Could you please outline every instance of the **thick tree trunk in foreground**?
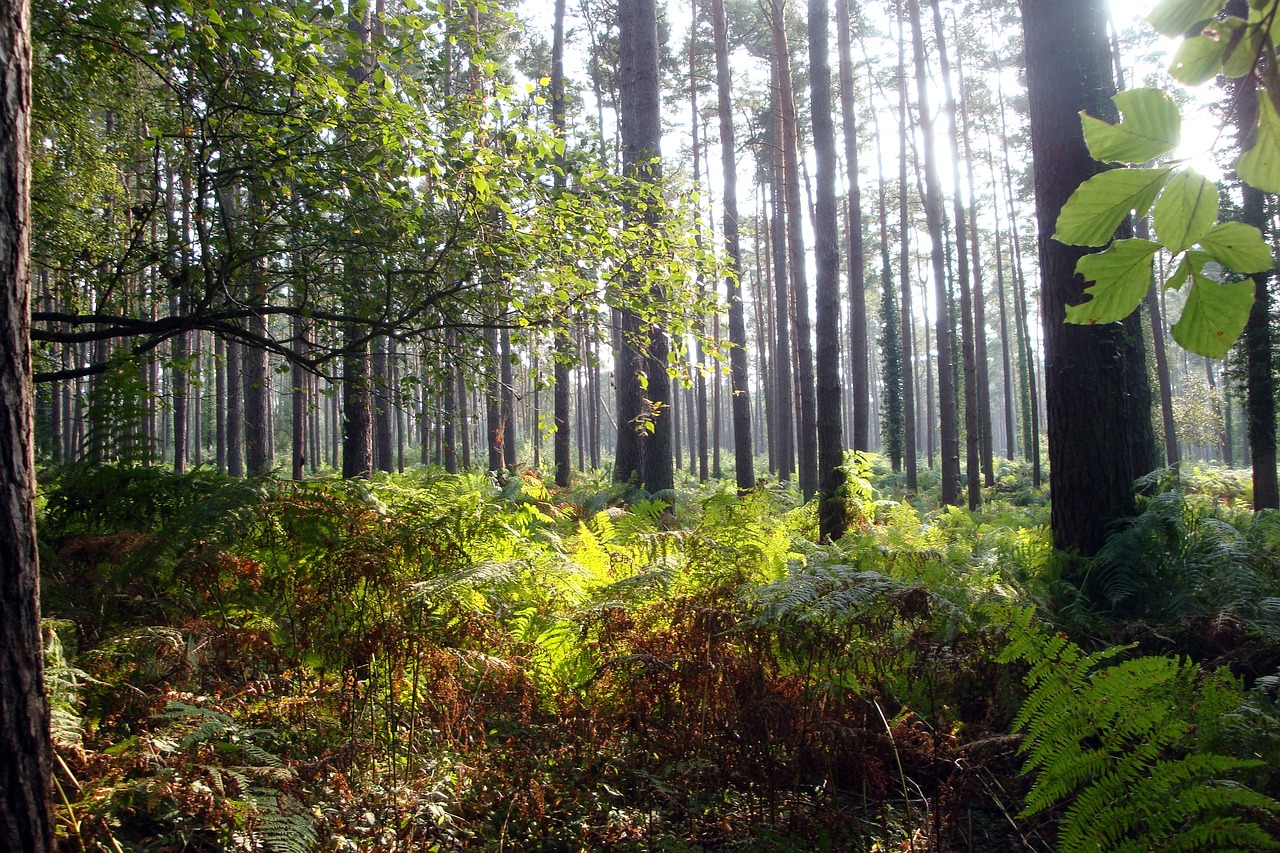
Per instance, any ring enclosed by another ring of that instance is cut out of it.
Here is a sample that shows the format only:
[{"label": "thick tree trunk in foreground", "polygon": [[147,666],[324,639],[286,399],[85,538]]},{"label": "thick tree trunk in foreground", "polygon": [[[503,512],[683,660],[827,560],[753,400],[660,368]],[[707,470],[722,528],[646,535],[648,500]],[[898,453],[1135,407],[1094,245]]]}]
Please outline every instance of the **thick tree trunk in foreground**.
[{"label": "thick tree trunk in foreground", "polygon": [[1063,323],[1065,307],[1083,300],[1084,282],[1074,271],[1082,250],[1052,240],[1059,211],[1075,188],[1102,168],[1087,153],[1077,114],[1083,109],[1098,117],[1114,117],[1109,97],[1113,90],[1102,0],[1021,0],[1026,43],[1031,136],[1035,182],[1046,355],[1046,403],[1052,484],[1051,527],[1055,546],[1090,557],[1102,546],[1109,524],[1134,511],[1132,484],[1134,423],[1125,396],[1129,391],[1124,360],[1127,330],[1121,325],[1082,326]]},{"label": "thick tree trunk in foreground", "polygon": [[28,263],[30,170],[28,156],[31,48],[28,33],[28,4],[20,1],[0,6],[0,202],[0,471],[5,472],[0,490],[0,849],[30,853],[44,853],[53,847],[49,711],[43,678],[34,508],[35,476],[33,433],[34,410],[29,335],[30,290]]}]

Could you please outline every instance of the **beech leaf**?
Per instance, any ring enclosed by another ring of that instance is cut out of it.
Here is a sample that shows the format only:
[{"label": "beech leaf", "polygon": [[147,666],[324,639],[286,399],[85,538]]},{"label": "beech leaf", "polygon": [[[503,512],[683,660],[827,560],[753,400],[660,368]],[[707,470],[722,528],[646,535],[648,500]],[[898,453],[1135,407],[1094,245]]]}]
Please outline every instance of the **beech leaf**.
[{"label": "beech leaf", "polygon": [[1250,274],[1268,271],[1274,267],[1272,250],[1256,227],[1235,221],[1217,224],[1200,242],[1200,246],[1220,264],[1238,273]]},{"label": "beech leaf", "polygon": [[1140,239],[1117,240],[1104,252],[1083,256],[1077,264],[1076,271],[1088,281],[1097,282],[1084,291],[1092,299],[1066,309],[1066,322],[1089,325],[1114,322],[1124,319],[1139,306],[1150,287],[1154,257],[1161,247],[1159,243]]},{"label": "beech leaf", "polygon": [[1154,227],[1158,238],[1172,254],[1180,254],[1208,234],[1217,219],[1219,204],[1218,192],[1214,184],[1193,170],[1187,169],[1179,172],[1168,182],[1154,208]]},{"label": "beech leaf", "polygon": [[1172,168],[1146,168],[1142,169],[1116,169],[1100,173],[1081,184],[1060,211],[1054,238],[1063,243],[1086,246],[1102,246],[1108,242],[1119,225],[1132,210],[1141,216],[1146,214],[1172,172]]},{"label": "beech leaf", "polygon": [[1186,350],[1210,358],[1222,358],[1243,332],[1254,297],[1254,285],[1251,279],[1222,285],[1193,270],[1191,275],[1192,286],[1180,319],[1171,329],[1174,339]]},{"label": "beech leaf", "polygon": [[1085,140],[1092,156],[1102,162],[1119,162],[1129,164],[1140,164],[1162,156],[1177,147],[1180,139],[1181,115],[1177,106],[1168,94],[1157,88],[1140,88],[1119,93],[1112,98],[1121,115],[1121,121],[1114,125],[1081,112],[1081,117]]},{"label": "beech leaf", "polygon": [[1195,25],[1211,19],[1223,4],[1223,0],[1162,0],[1147,18],[1148,23],[1161,34],[1170,37],[1182,37]]},{"label": "beech leaf", "polygon": [[1280,117],[1275,106],[1265,92],[1260,90],[1258,94],[1258,110],[1259,120],[1254,144],[1237,159],[1235,169],[1240,178],[1250,185],[1269,193],[1280,193]]}]

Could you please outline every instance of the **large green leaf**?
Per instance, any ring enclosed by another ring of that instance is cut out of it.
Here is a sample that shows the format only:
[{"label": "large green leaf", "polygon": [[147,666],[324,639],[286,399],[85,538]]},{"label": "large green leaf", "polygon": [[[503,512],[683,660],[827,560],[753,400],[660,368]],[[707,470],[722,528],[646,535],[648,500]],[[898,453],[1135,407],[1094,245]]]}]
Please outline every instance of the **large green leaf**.
[{"label": "large green leaf", "polygon": [[1217,225],[1199,241],[1202,248],[1222,265],[1238,273],[1247,274],[1262,272],[1272,269],[1274,262],[1271,248],[1266,242],[1257,228],[1240,222],[1224,222]]},{"label": "large green leaf", "polygon": [[1188,169],[1179,172],[1168,182],[1154,208],[1154,225],[1157,237],[1172,254],[1178,255],[1197,242],[1208,233],[1216,221],[1219,207],[1219,198],[1215,185],[1193,170]]},{"label": "large green leaf", "polygon": [[1161,34],[1171,37],[1179,37],[1184,35],[1195,25],[1211,19],[1226,0],[1162,0],[1147,18],[1148,23]]},{"label": "large green leaf", "polygon": [[1101,246],[1108,242],[1119,225],[1130,212],[1136,210],[1139,216],[1145,215],[1171,174],[1172,168],[1148,168],[1144,169],[1117,169],[1097,174],[1079,186],[1060,211],[1054,238],[1063,243],[1086,246]]},{"label": "large green leaf", "polygon": [[1220,38],[1225,44],[1223,59],[1223,73],[1230,78],[1238,78],[1251,73],[1257,61],[1263,38],[1263,28],[1259,26],[1249,26],[1242,18],[1231,17],[1216,25]]},{"label": "large green leaf", "polygon": [[1271,100],[1262,90],[1258,92],[1259,121],[1254,145],[1240,156],[1236,163],[1236,171],[1240,178],[1250,185],[1269,193],[1280,193],[1280,116]]},{"label": "large green leaf", "polygon": [[1209,358],[1222,358],[1243,332],[1253,300],[1253,282],[1249,280],[1222,285],[1193,270],[1191,275],[1192,286],[1180,319],[1172,328],[1173,337],[1184,349]]},{"label": "large green leaf", "polygon": [[1081,117],[1085,140],[1092,156],[1099,161],[1138,164],[1152,160],[1174,150],[1180,141],[1181,115],[1177,106],[1166,92],[1153,88],[1141,88],[1118,93],[1113,99],[1121,115],[1121,122],[1113,125],[1081,112]]},{"label": "large green leaf", "polygon": [[1087,255],[1078,262],[1076,270],[1087,281],[1095,281],[1095,285],[1086,289],[1085,294],[1093,296],[1090,300],[1066,309],[1066,322],[1080,324],[1094,324],[1116,322],[1128,316],[1139,306],[1150,287],[1154,257],[1161,247],[1160,243],[1139,239],[1116,240],[1105,252]]},{"label": "large green leaf", "polygon": [[1225,44],[1219,39],[1201,35],[1183,40],[1174,56],[1170,68],[1170,74],[1181,83],[1192,86],[1200,85],[1214,78],[1222,68],[1223,55]]}]

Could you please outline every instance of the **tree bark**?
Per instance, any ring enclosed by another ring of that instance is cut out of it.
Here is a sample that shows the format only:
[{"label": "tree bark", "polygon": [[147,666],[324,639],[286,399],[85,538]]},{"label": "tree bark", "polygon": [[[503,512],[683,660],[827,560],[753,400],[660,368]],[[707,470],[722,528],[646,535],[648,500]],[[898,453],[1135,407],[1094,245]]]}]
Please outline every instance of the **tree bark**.
[{"label": "tree bark", "polygon": [[24,2],[6,4],[0,12],[0,219],[0,387],[0,468],[4,473],[0,494],[0,849],[36,853],[52,850],[54,840],[51,798],[51,746],[48,702],[43,680],[37,549],[34,512],[35,474],[31,348],[29,338],[30,286],[28,262],[30,162],[28,158],[31,99],[30,76],[29,6]]},{"label": "tree bark", "polygon": [[812,122],[816,160],[814,233],[817,272],[816,289],[817,350],[816,383],[819,516],[820,540],[833,541],[844,535],[844,508],[840,493],[844,482],[843,465],[844,445],[841,426],[840,337],[839,253],[835,188],[837,169],[829,58],[829,12],[827,0],[808,0],[808,23]]},{"label": "tree bark", "polygon": [[895,0],[898,26],[899,139],[899,273],[902,362],[903,447],[903,462],[907,490],[914,493],[918,488],[917,431],[916,426],[915,399],[916,381],[914,371],[914,326],[912,305],[909,246],[909,226],[907,169],[908,100],[905,59],[905,20],[901,0]]},{"label": "tree bark", "polygon": [[1130,390],[1124,359],[1128,331],[1123,325],[1083,326],[1063,323],[1066,305],[1083,300],[1084,282],[1074,271],[1083,250],[1051,240],[1061,207],[1079,184],[1101,170],[1085,148],[1077,116],[1082,109],[1098,117],[1115,117],[1109,97],[1114,91],[1106,33],[1106,18],[1101,0],[1021,0],[1027,55],[1027,73],[1046,350],[1046,395],[1050,463],[1053,474],[1051,529],[1056,547],[1088,557],[1102,547],[1109,524],[1134,510],[1132,484],[1135,425],[1125,396]]}]

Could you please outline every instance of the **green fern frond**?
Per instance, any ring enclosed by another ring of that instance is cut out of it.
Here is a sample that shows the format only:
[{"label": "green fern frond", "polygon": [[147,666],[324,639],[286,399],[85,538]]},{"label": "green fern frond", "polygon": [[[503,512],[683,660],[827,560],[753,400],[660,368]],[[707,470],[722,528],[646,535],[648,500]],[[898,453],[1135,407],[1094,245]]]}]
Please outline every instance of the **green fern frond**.
[{"label": "green fern frond", "polygon": [[1240,704],[1239,692],[1225,676],[1203,674],[1189,661],[1163,657],[1140,657],[1109,663],[1126,647],[1086,653],[1064,636],[1034,626],[1030,610],[1013,613],[1002,661],[1022,660],[1030,666],[1024,679],[1032,691],[1015,719],[1014,728],[1026,734],[1020,750],[1025,756],[1024,772],[1037,774],[1020,816],[1028,817],[1065,802],[1070,802],[1060,822],[1059,850],[1068,853],[1187,849],[1253,849],[1276,846],[1262,828],[1241,816],[1249,810],[1277,811],[1280,803],[1239,784],[1234,778],[1260,762],[1210,752],[1202,740],[1227,710]]}]

